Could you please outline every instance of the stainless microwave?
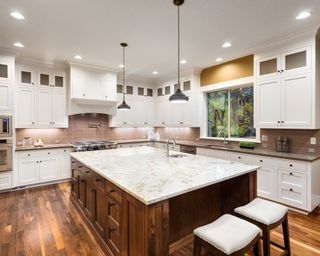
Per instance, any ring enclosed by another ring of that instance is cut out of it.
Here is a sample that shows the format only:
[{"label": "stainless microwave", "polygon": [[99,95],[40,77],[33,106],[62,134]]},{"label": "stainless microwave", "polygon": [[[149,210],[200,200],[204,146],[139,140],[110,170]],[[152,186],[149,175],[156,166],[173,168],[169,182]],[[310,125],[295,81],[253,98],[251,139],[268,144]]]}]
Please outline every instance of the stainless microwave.
[{"label": "stainless microwave", "polygon": [[10,116],[6,116],[0,115],[0,137],[11,137],[12,135],[12,117]]}]

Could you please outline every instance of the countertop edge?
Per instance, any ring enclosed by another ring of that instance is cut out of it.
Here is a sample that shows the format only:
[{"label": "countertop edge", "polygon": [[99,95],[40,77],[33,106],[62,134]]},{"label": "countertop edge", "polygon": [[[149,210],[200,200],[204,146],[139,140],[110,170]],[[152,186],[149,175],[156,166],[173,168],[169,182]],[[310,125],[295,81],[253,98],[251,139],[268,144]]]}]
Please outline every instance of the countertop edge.
[{"label": "countertop edge", "polygon": [[49,145],[45,145],[42,147],[19,147],[19,146],[15,148],[15,151],[18,152],[22,151],[37,150],[53,149],[66,148],[70,148],[74,147],[70,144],[47,144]]}]

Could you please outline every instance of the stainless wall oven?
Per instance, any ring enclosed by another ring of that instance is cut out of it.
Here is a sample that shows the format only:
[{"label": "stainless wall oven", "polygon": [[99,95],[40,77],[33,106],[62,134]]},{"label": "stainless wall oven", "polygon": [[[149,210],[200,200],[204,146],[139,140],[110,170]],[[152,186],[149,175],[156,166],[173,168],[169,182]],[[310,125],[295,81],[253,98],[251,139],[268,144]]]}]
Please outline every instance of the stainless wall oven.
[{"label": "stainless wall oven", "polygon": [[6,116],[0,115],[0,138],[3,137],[11,137],[12,135],[12,117],[10,116]]},{"label": "stainless wall oven", "polygon": [[3,140],[0,139],[0,172],[11,171],[12,171],[13,157],[13,145],[10,141],[5,139]]}]

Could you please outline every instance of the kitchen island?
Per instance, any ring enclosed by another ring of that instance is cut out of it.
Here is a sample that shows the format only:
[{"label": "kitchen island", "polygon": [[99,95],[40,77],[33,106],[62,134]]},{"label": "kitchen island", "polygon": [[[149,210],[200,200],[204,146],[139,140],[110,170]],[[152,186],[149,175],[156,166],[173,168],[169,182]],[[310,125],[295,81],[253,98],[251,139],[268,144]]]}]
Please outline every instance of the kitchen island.
[{"label": "kitchen island", "polygon": [[72,180],[71,199],[89,225],[107,255],[135,255],[139,256],[156,255],[162,256],[169,255],[169,251],[182,244],[184,239],[190,239],[193,229],[216,219],[224,213],[231,213],[235,207],[246,204],[256,196],[256,167],[209,157],[192,155],[174,152],[168,158],[163,150],[150,147],[141,147],[139,148],[129,148],[71,153],[72,159]]}]

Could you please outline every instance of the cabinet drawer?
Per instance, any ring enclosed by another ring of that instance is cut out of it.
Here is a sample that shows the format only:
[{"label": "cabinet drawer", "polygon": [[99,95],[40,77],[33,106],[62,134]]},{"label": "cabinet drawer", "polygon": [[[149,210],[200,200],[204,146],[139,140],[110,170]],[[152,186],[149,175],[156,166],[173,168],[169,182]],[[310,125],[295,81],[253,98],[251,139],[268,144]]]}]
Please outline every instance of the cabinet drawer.
[{"label": "cabinet drawer", "polygon": [[109,182],[107,182],[106,185],[107,193],[115,200],[120,203],[122,202],[122,197],[121,190],[116,187],[116,186]]},{"label": "cabinet drawer", "polygon": [[119,203],[118,203],[111,199],[108,199],[107,211],[109,222],[111,222],[115,223],[119,228],[120,225],[120,207]]},{"label": "cabinet drawer", "polygon": [[81,166],[81,168],[79,168],[81,174],[84,180],[85,179],[87,183],[88,184],[92,184],[94,179],[95,173],[85,166]]},{"label": "cabinet drawer", "polygon": [[298,172],[283,170],[278,170],[278,181],[279,185],[283,184],[294,185],[298,187],[306,188],[306,174],[305,174]]},{"label": "cabinet drawer", "polygon": [[12,173],[10,172],[0,172],[0,190],[5,189],[10,189],[12,186]]},{"label": "cabinet drawer", "polygon": [[246,164],[253,164],[254,161],[255,163],[254,157],[251,155],[239,153],[231,153],[230,156],[230,160],[233,161],[240,162]]},{"label": "cabinet drawer", "polygon": [[303,162],[292,161],[288,160],[278,160],[278,169],[292,170],[301,171],[307,171],[307,164]]},{"label": "cabinet drawer", "polygon": [[100,192],[105,192],[106,188],[106,182],[104,178],[99,175],[95,173],[93,179],[94,186],[96,189],[102,191]]},{"label": "cabinet drawer", "polygon": [[18,152],[18,158],[21,159],[28,159],[26,158],[35,159],[41,159],[49,157],[57,157],[57,150],[32,150],[28,151]]},{"label": "cabinet drawer", "polygon": [[114,255],[119,255],[120,249],[120,231],[116,224],[113,224],[111,221],[108,225],[107,229],[106,240],[107,243],[111,249]]},{"label": "cabinet drawer", "polygon": [[299,187],[292,185],[283,184],[279,184],[278,187],[278,200],[281,202],[290,206],[306,209],[306,194],[305,190],[301,187]]},{"label": "cabinet drawer", "polygon": [[260,166],[262,168],[266,168],[275,169],[276,167],[276,161],[275,159],[263,156],[249,156],[251,157],[250,162],[251,160],[250,164]]}]

